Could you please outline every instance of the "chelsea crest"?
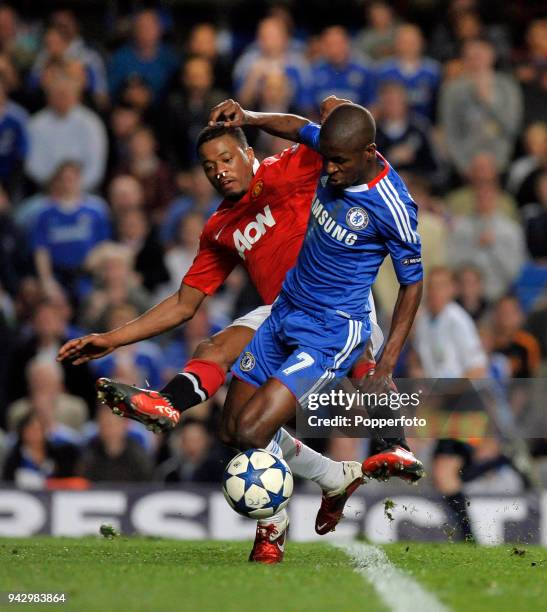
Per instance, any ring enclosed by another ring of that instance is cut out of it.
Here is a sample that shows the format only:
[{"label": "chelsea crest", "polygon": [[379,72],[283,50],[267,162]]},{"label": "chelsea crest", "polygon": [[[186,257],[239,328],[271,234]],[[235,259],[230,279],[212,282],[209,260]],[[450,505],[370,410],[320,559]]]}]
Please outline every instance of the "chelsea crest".
[{"label": "chelsea crest", "polygon": [[356,230],[360,230],[366,228],[369,222],[369,217],[367,212],[363,208],[357,207],[353,207],[348,210],[346,216],[346,222],[352,229]]}]

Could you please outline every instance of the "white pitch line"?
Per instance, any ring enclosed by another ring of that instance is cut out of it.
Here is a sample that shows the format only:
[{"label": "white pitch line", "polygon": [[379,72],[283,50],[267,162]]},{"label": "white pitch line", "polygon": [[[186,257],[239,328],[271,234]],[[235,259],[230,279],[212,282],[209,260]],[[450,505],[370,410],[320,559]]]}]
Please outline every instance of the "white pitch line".
[{"label": "white pitch line", "polygon": [[448,608],[437,599],[434,595],[427,591],[407,574],[392,564],[383,550],[377,547],[359,542],[335,543],[352,559],[356,572],[360,574],[370,583],[389,610],[400,612],[448,612]]}]

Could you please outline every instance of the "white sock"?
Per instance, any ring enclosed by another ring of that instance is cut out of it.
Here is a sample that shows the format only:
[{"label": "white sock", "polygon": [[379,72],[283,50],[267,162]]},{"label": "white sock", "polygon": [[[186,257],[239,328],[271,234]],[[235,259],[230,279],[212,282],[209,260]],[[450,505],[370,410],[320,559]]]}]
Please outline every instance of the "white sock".
[{"label": "white sock", "polygon": [[[287,520],[287,510],[283,509],[274,515],[270,517],[258,520],[258,525],[267,525],[272,524],[279,525],[283,523]],[[275,539],[279,535],[273,535],[272,539]]]},{"label": "white sock", "polygon": [[334,461],[318,453],[290,435],[286,430],[282,428],[277,433],[272,442],[276,440],[284,458],[294,475],[302,477],[317,483],[324,491],[332,491],[341,487],[344,481],[344,473],[342,463]]},{"label": "white sock", "polygon": [[284,455],[280,447],[279,442],[280,435],[278,431],[264,450],[266,450],[278,458],[284,458]]}]

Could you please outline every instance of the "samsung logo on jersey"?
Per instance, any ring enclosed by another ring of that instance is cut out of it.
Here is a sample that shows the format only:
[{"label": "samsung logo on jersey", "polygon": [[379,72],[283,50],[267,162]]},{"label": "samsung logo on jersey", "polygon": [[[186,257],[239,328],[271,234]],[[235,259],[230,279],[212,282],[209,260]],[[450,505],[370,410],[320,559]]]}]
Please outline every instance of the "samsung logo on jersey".
[{"label": "samsung logo on jersey", "polygon": [[357,235],[348,231],[348,230],[340,225],[332,218],[319,200],[316,197],[312,205],[312,215],[316,218],[319,225],[323,227],[323,230],[337,240],[344,243],[349,246],[354,245],[357,239]]}]

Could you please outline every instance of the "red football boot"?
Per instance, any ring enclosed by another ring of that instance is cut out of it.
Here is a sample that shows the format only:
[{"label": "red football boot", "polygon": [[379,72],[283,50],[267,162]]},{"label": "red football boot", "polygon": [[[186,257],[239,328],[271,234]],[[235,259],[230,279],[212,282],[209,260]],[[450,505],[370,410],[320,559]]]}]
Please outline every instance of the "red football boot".
[{"label": "red football boot", "polygon": [[144,424],[146,428],[156,433],[168,431],[177,425],[181,415],[172,405],[169,399],[157,391],[141,389],[134,386],[116,382],[106,378],[100,378],[96,383],[97,394],[99,401],[109,406],[114,414],[135,420]]},{"label": "red football boot", "polygon": [[396,476],[411,483],[417,482],[424,474],[423,464],[409,451],[400,446],[395,446],[373,455],[364,461],[362,465],[362,470],[365,475],[380,480],[386,480],[393,476]]},{"label": "red football boot", "polygon": [[346,502],[349,498],[360,485],[364,483],[364,476],[361,464],[357,462],[349,461],[343,462],[344,476],[344,482],[340,488],[333,491],[323,492],[322,501],[320,508],[316,517],[315,528],[317,534],[323,535],[334,530],[343,516],[343,510]]},{"label": "red football boot", "polygon": [[267,523],[265,519],[258,522],[254,544],[248,561],[266,564],[274,564],[279,563],[283,560],[286,537],[288,532],[289,520],[286,511],[283,509],[283,517],[280,523]]}]

